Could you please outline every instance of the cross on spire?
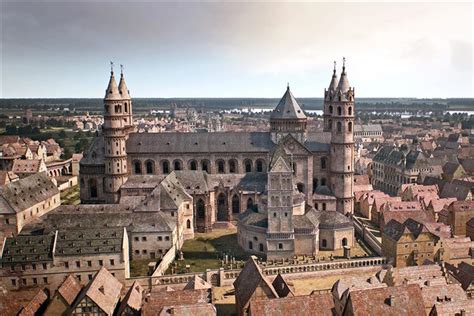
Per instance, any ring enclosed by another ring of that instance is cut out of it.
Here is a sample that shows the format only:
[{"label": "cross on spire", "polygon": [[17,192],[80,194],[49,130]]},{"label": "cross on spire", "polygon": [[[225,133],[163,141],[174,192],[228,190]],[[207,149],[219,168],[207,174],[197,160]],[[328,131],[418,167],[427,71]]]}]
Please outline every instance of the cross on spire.
[{"label": "cross on spire", "polygon": [[113,73],[114,63],[113,61],[110,61],[111,73]]},{"label": "cross on spire", "polygon": [[337,64],[335,60],[334,60],[333,64],[334,62],[334,66],[333,71],[335,75],[336,72],[336,64]]},{"label": "cross on spire", "polygon": [[345,65],[346,59],[347,58],[343,57],[343,68],[345,68]]},{"label": "cross on spire", "polygon": [[123,68],[124,68],[123,64],[120,64],[121,76],[123,76]]}]

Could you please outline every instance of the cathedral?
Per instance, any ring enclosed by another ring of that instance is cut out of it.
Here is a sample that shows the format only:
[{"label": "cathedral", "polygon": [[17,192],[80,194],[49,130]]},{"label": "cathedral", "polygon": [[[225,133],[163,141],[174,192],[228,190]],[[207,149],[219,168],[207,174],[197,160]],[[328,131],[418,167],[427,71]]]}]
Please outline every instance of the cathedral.
[{"label": "cathedral", "polygon": [[[104,100],[104,122],[101,133],[95,138],[80,162],[80,193],[82,204],[121,203],[122,198],[138,195],[150,185],[149,192],[166,178],[174,179],[192,198],[193,217],[191,226],[196,231],[208,231],[217,226],[231,222],[238,223],[239,233],[239,242],[243,248],[251,252],[267,254],[270,258],[298,254],[315,254],[319,248],[335,249],[352,245],[353,227],[347,215],[353,213],[354,117],[354,88],[350,87],[344,64],[339,79],[335,67],[329,86],[324,92],[324,130],[319,132],[307,132],[307,117],[297,102],[288,86],[283,96],[270,115],[270,130],[257,132],[161,133],[138,133],[134,131],[132,100],[122,71],[118,86],[112,69]],[[330,238],[324,235],[329,231]]]}]

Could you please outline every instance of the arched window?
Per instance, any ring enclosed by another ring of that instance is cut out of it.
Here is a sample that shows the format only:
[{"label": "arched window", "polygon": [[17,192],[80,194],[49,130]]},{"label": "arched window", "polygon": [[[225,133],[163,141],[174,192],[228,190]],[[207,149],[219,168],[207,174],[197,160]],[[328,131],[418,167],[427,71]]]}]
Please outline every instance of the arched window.
[{"label": "arched window", "polygon": [[247,209],[252,209],[253,211],[254,205],[253,200],[252,198],[248,198],[247,203]]},{"label": "arched window", "polygon": [[348,125],[348,131],[351,132],[352,132],[352,122],[349,122]]},{"label": "arched window", "polygon": [[201,168],[204,172],[205,171],[209,173],[209,162],[210,161],[205,160],[201,161]]},{"label": "arched window", "polygon": [[327,167],[327,158],[325,157],[321,157],[321,162],[320,160],[321,164],[321,169],[326,169]]},{"label": "arched window", "polygon": [[139,174],[143,173],[141,171],[141,162],[139,161],[134,161],[134,172],[135,174]]},{"label": "arched window", "polygon": [[252,250],[253,248],[253,242],[251,241],[249,241],[248,244],[249,249]]},{"label": "arched window", "polygon": [[189,163],[189,169],[192,170],[197,170],[197,162],[195,160],[191,160]]},{"label": "arched window", "polygon": [[332,114],[333,112],[333,107],[331,106],[329,106],[329,113]]},{"label": "arched window", "polygon": [[200,199],[196,202],[196,206],[197,218],[200,219],[204,219],[205,217],[205,202],[201,199]]},{"label": "arched window", "polygon": [[304,193],[304,184],[302,183],[298,183],[297,186],[298,191],[302,193]]},{"label": "arched window", "polygon": [[180,160],[176,160],[173,162],[174,168],[174,170],[182,170],[182,165]]},{"label": "arched window", "polygon": [[146,162],[146,173],[149,174],[153,174],[154,172],[154,165],[153,161],[150,161],[150,160]]},{"label": "arched window", "polygon": [[338,114],[340,117],[342,114],[342,109],[340,106],[337,108]]},{"label": "arched window", "polygon": [[229,173],[237,173],[237,161],[235,159],[231,159],[229,162]]},{"label": "arched window", "polygon": [[342,132],[342,123],[341,122],[337,122],[337,132]]},{"label": "arched window", "polygon": [[232,198],[232,213],[238,214],[239,212],[240,214],[240,200],[238,195],[236,193]]},{"label": "arched window", "polygon": [[252,171],[252,164],[251,160],[248,160],[248,159],[244,161],[245,171],[247,173],[253,172]]},{"label": "arched window", "polygon": [[313,178],[313,193],[315,192],[318,186],[318,180],[317,178]]},{"label": "arched window", "polygon": [[162,161],[162,170],[163,174],[167,174],[169,173],[170,165],[169,167],[169,163],[166,159],[165,161]]},{"label": "arched window", "polygon": [[324,186],[326,185],[326,178],[322,178],[321,181],[321,185]]},{"label": "arched window", "polygon": [[263,160],[259,159],[256,162],[256,171],[259,172],[263,172],[264,170],[264,164]]},{"label": "arched window", "polygon": [[326,248],[327,246],[327,241],[328,240],[324,239],[322,241],[322,248]]},{"label": "arched window", "polygon": [[222,160],[218,160],[217,163],[217,172],[220,173],[224,173],[225,171],[225,162]]},{"label": "arched window", "polygon": [[322,210],[325,211],[326,211],[326,203],[322,203]]},{"label": "arched window", "polygon": [[332,119],[328,120],[328,129],[332,129],[332,120],[330,120]]},{"label": "arched window", "polygon": [[191,222],[188,218],[187,223],[186,225],[188,230],[189,229],[191,228]]},{"label": "arched window", "polygon": [[264,246],[261,242],[259,245],[259,250],[260,252],[264,252]]},{"label": "arched window", "polygon": [[348,107],[348,115],[352,115],[352,107]]},{"label": "arched window", "polygon": [[342,244],[343,248],[345,246],[347,246],[347,238],[343,238],[342,240]]},{"label": "arched window", "polygon": [[89,189],[90,197],[93,198],[97,198],[98,196],[97,187],[97,183],[96,179],[89,179],[88,183],[89,185]]}]

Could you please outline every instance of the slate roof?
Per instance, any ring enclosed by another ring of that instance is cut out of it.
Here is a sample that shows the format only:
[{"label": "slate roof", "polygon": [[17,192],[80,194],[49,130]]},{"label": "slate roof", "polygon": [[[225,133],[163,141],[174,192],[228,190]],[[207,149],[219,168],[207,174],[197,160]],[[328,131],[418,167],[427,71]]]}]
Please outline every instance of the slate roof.
[{"label": "slate roof", "polygon": [[254,152],[265,153],[270,151],[274,146],[269,132],[224,132],[202,133],[185,133],[174,132],[170,133],[131,133],[126,144],[126,149],[128,154],[156,153],[170,154],[175,153],[200,153],[204,154],[209,153],[243,153]]},{"label": "slate roof", "polygon": [[273,280],[272,285],[280,298],[286,297],[288,296],[292,297],[295,296],[295,295],[291,287],[288,282],[284,279],[282,275],[279,273],[275,279]]},{"label": "slate roof", "polygon": [[299,119],[297,120],[303,119],[307,119],[307,118],[303,111],[297,102],[290,90],[289,85],[283,96],[275,108],[270,115],[270,119]]},{"label": "slate roof", "polygon": [[322,316],[331,316],[335,315],[335,308],[333,299],[331,294],[327,293],[322,294],[315,294],[281,298],[268,299],[264,299],[251,301],[249,310],[251,315],[267,316],[280,315],[290,315],[311,316],[315,315]]},{"label": "slate roof", "polygon": [[15,237],[10,237],[6,238],[4,245],[2,256],[0,259],[1,264],[16,263],[47,262],[52,261],[52,251],[54,235],[50,234],[51,235],[41,235],[35,236],[19,235]]},{"label": "slate roof", "polygon": [[15,159],[13,163],[12,170],[14,173],[19,174],[32,174],[40,172],[41,167],[43,162],[41,159]]},{"label": "slate roof", "polygon": [[460,201],[464,200],[468,197],[471,192],[471,188],[467,186],[460,183],[450,182],[452,183],[446,183],[443,187],[439,195],[441,199],[442,198],[455,198]]},{"label": "slate roof", "polygon": [[352,228],[353,224],[351,219],[338,212],[334,211],[319,211],[315,210],[312,212],[314,215],[314,219],[318,221],[320,229],[343,229]]},{"label": "slate roof", "polygon": [[393,240],[397,241],[405,234],[413,234],[416,240],[420,234],[424,232],[429,232],[425,225],[411,218],[409,218],[403,222],[403,224],[393,219],[388,222],[384,227],[384,234],[388,236]]},{"label": "slate roof", "polygon": [[81,228],[80,230],[72,230],[70,229],[58,231],[58,236],[56,241],[55,256],[77,256],[91,254],[122,253],[123,233],[123,228],[93,228],[89,229],[85,228]]},{"label": "slate roof", "polygon": [[104,165],[105,145],[103,136],[96,136],[98,137],[94,137],[89,147],[84,153],[82,159],[80,160],[80,164],[83,165]]},{"label": "slate roof", "polygon": [[457,267],[448,263],[445,263],[445,266],[448,272],[460,283],[463,290],[467,290],[469,287],[474,286],[474,266],[470,264],[463,261]]}]

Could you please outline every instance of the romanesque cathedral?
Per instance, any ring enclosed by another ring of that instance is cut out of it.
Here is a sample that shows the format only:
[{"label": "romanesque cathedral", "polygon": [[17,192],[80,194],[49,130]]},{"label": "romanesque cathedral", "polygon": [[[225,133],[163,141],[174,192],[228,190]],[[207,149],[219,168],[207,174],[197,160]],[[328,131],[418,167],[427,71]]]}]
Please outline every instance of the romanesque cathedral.
[{"label": "romanesque cathedral", "polygon": [[335,68],[328,89],[324,91],[324,131],[312,133],[307,131],[307,117],[288,88],[270,115],[270,130],[258,132],[160,133],[135,133],[133,124],[132,101],[122,72],[118,86],[112,70],[104,101],[104,122],[101,134],[96,137],[80,163],[80,183],[82,204],[122,204],[136,197],[152,194],[157,186],[168,193],[156,203],[143,203],[153,211],[165,210],[169,203],[185,199],[191,201],[183,211],[184,217],[177,216],[177,221],[183,221],[188,238],[192,238],[194,230],[204,232],[231,222],[237,224],[239,245],[247,251],[273,258],[280,258],[303,254],[314,255],[321,249],[339,249],[353,244],[353,225],[348,215],[353,213],[354,115],[354,90],[349,84],[344,65],[339,79]]}]

